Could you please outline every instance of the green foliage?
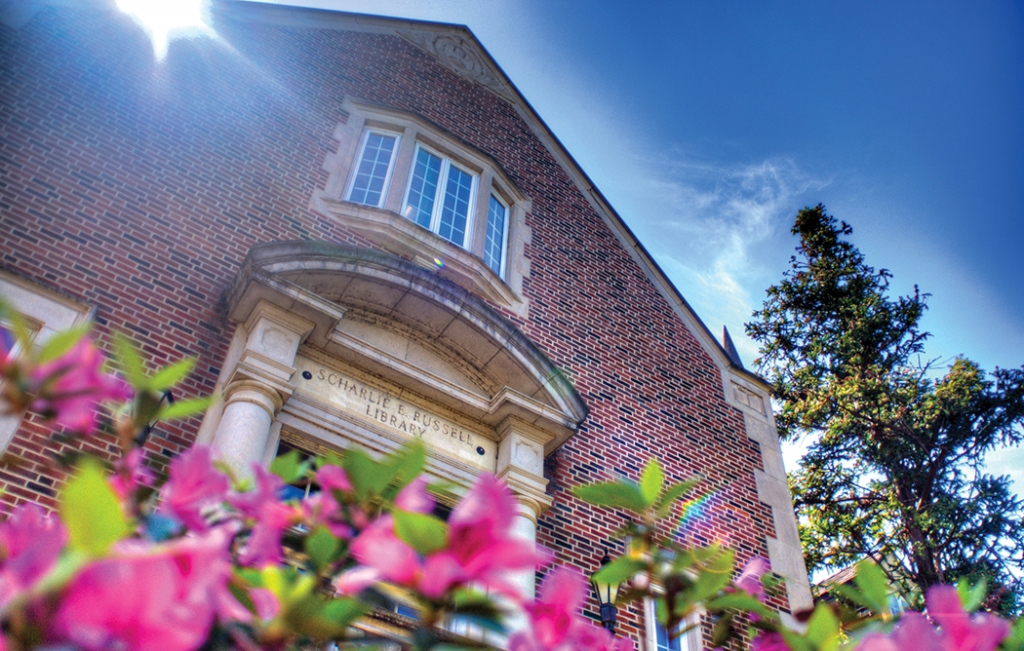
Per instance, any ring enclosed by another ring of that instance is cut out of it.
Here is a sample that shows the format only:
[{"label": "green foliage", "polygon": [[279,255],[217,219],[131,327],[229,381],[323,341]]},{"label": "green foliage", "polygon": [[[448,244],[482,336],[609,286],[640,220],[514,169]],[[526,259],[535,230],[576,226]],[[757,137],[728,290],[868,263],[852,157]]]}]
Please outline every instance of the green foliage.
[{"label": "green foliage", "polygon": [[487,595],[475,590],[465,589],[460,589],[453,595],[453,608],[451,612],[452,618],[467,621],[486,630],[495,632],[500,634],[506,632],[502,622],[503,613]]},{"label": "green foliage", "polygon": [[1024,651],[1024,617],[1016,621],[1012,628],[1009,636],[1002,643],[1000,647],[1001,651]]},{"label": "green foliage", "polygon": [[80,325],[55,334],[48,338],[42,346],[36,358],[37,363],[45,363],[53,361],[68,353],[91,329],[91,323],[85,323]]},{"label": "green foliage", "polygon": [[624,582],[640,572],[646,569],[647,565],[645,561],[631,558],[627,556],[623,556],[615,559],[605,565],[593,575],[593,581],[600,583],[617,584]]},{"label": "green foliage", "polygon": [[872,610],[876,612],[883,612],[888,609],[889,593],[888,582],[884,573],[874,562],[864,559],[857,564],[857,570],[854,581],[859,590],[865,604]]},{"label": "green foliage", "polygon": [[445,548],[447,544],[447,525],[439,519],[433,516],[405,511],[398,509],[393,509],[392,513],[395,520],[395,533],[400,539],[408,544],[420,554],[426,555]]},{"label": "green foliage", "polygon": [[931,585],[963,577],[982,578],[1011,589],[1004,605],[1011,611],[1024,567],[1024,502],[1010,492],[1009,478],[987,475],[982,464],[986,452],[1021,442],[1024,419],[1024,368],[985,373],[974,363],[960,357],[941,375],[919,359],[929,335],[918,327],[928,299],[915,288],[908,296],[889,297],[890,272],[867,265],[862,254],[848,239],[853,230],[818,207],[799,211],[792,231],[801,241],[782,282],[768,289],[765,303],[747,326],[747,333],[761,345],[760,370],[770,379],[781,408],[776,417],[781,436],[789,438],[810,433],[813,442],[789,481],[800,516],[801,534],[810,568],[842,568],[867,557],[883,559],[882,568],[911,602]]},{"label": "green foliage", "polygon": [[638,485],[630,480],[613,481],[601,482],[575,487],[572,492],[581,499],[597,506],[609,508],[618,508],[641,512],[646,508],[646,500]]},{"label": "green foliage", "polygon": [[64,487],[59,512],[68,530],[71,548],[93,556],[100,556],[106,553],[113,544],[128,533],[129,526],[116,495],[106,480],[105,472],[99,462],[86,456]]},{"label": "green foliage", "polygon": [[271,463],[269,471],[281,478],[287,484],[291,484],[296,482],[306,475],[310,467],[310,462],[302,460],[302,457],[298,451],[293,449],[283,455],[277,456]]},{"label": "green foliage", "polygon": [[304,547],[314,567],[318,571],[329,567],[337,558],[342,546],[341,542],[323,526],[315,527],[313,532],[305,538]]},{"label": "green foliage", "polygon": [[356,448],[348,449],[343,458],[342,465],[358,497],[363,499],[379,495],[391,484],[393,476],[383,471],[382,465],[377,462],[366,453]]}]

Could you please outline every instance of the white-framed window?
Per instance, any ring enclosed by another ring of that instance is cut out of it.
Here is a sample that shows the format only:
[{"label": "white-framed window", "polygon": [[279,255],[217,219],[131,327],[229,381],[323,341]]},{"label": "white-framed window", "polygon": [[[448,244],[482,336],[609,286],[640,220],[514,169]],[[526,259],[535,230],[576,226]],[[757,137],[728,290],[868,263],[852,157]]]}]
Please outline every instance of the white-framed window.
[{"label": "white-framed window", "polygon": [[647,597],[644,601],[645,611],[645,624],[647,639],[647,648],[653,651],[700,651],[701,647],[700,638],[700,626],[695,626],[689,630],[684,630],[695,624],[696,620],[684,622],[680,626],[679,630],[684,632],[673,637],[666,628],[657,621],[655,601]]},{"label": "white-framed window", "polygon": [[402,213],[405,217],[456,245],[466,248],[478,181],[478,176],[456,163],[450,158],[417,142],[405,201]]},{"label": "white-framed window", "polygon": [[522,293],[524,278],[530,273],[525,251],[532,232],[526,221],[533,204],[491,154],[415,114],[347,98],[342,105],[348,117],[334,131],[339,148],[325,157],[324,168],[329,174],[324,190],[315,192],[311,207],[340,222],[392,254],[438,273],[480,296],[523,316],[527,311],[527,302]]},{"label": "white-framed window", "polygon": [[[8,305],[19,312],[26,320],[32,335],[32,346],[40,345],[53,335],[88,320],[93,313],[89,307],[17,276],[0,271],[0,295]],[[4,414],[0,408],[0,456],[4,453],[17,431],[21,421],[20,414]],[[5,328],[0,327],[6,342],[8,344],[12,334]],[[14,350],[15,355],[20,351]]]},{"label": "white-framed window", "polygon": [[356,203],[378,207],[383,205],[400,139],[400,135],[374,129],[367,129],[362,136],[359,154],[347,195],[349,200]]},{"label": "white-framed window", "polygon": [[509,206],[494,194],[491,194],[489,200],[486,237],[484,251],[484,261],[498,276],[503,278],[507,247],[509,215]]}]

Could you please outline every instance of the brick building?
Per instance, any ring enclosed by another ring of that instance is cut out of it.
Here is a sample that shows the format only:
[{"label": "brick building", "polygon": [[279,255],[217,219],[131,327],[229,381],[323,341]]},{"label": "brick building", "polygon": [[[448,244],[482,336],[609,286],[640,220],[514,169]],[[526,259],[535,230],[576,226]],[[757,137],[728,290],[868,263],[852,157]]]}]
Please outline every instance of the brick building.
[{"label": "brick building", "polygon": [[[236,467],[271,459],[283,446],[313,451],[356,443],[376,452],[391,449],[415,434],[429,443],[432,473],[463,484],[484,470],[504,477],[520,499],[519,532],[554,550],[559,560],[591,572],[623,514],[595,511],[570,496],[573,485],[621,475],[635,477],[649,456],[658,456],[672,481],[701,474],[714,496],[680,533],[698,540],[726,539],[744,558],[763,554],[786,580],[788,596],[778,607],[807,605],[809,593],[765,383],[743,368],[734,352],[717,341],[503,72],[466,27],[239,2],[219,2],[210,9],[214,37],[175,41],[159,62],[146,35],[130,18],[107,6],[52,6],[4,2],[0,32],[0,291],[30,316],[42,341],[51,331],[92,318],[104,342],[113,330],[129,333],[156,364],[194,356],[200,363],[181,391],[223,397],[203,419],[161,424],[146,445],[148,463],[157,469],[196,441],[212,443]],[[23,422],[0,420],[0,448],[19,462],[0,467],[3,511],[26,500],[52,507],[62,479],[45,460],[67,444],[110,454],[117,448],[101,438],[62,444],[29,415]],[[620,613],[620,634],[653,635],[651,619],[640,607]]]}]

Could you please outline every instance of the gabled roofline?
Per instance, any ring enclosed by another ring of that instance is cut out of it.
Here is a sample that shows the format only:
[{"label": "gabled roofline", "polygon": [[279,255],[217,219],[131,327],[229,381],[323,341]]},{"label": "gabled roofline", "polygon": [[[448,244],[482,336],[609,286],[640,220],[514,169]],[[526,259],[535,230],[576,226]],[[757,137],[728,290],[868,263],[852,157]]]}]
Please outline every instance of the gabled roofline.
[{"label": "gabled roofline", "polygon": [[483,45],[466,25],[284,5],[248,0],[219,0],[215,12],[230,18],[246,19],[251,18],[279,24],[329,29],[333,23],[340,29],[351,31],[354,24],[358,30],[382,33],[395,33],[404,29],[414,31],[429,31],[460,36],[474,46],[491,72],[508,94],[487,84],[492,91],[510,101],[589,201],[592,207],[605,221],[702,345],[711,358],[718,362],[722,369],[738,375],[771,393],[771,386],[764,378],[736,363],[670,279],[588,175]]}]

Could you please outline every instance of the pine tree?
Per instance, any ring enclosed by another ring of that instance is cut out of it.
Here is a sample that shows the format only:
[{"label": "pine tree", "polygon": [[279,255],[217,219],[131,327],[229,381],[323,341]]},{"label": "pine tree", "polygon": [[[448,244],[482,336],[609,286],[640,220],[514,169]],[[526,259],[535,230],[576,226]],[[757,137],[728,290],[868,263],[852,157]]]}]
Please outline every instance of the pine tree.
[{"label": "pine tree", "polygon": [[781,409],[776,416],[781,437],[810,436],[813,442],[790,479],[809,568],[837,569],[869,556],[879,560],[911,601],[932,585],[964,578],[984,578],[999,591],[992,604],[1006,613],[1019,610],[1024,584],[1024,502],[1012,492],[1009,478],[992,476],[984,467],[985,453],[1022,442],[1024,418],[1024,368],[986,373],[968,359],[958,358],[945,370],[922,361],[929,334],[918,327],[929,297],[915,289],[911,295],[889,298],[890,272],[867,265],[861,252],[847,240],[853,229],[830,216],[821,205],[799,211],[792,231],[801,241],[782,282],[767,289],[767,298],[745,331],[762,346],[759,368],[772,383]]}]

